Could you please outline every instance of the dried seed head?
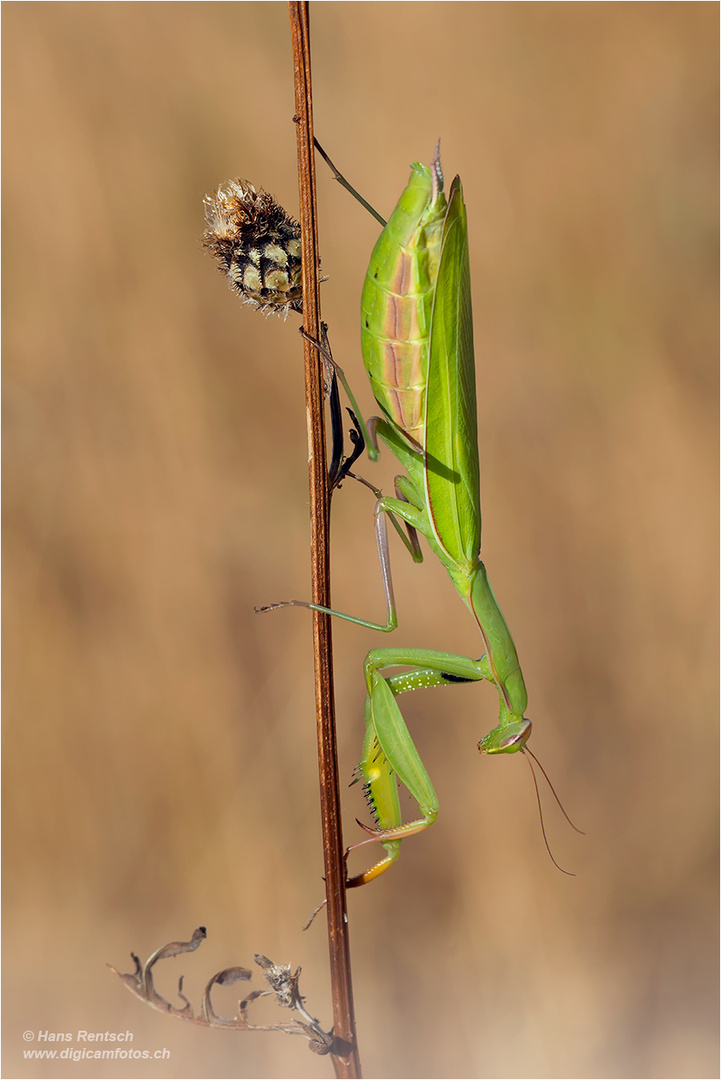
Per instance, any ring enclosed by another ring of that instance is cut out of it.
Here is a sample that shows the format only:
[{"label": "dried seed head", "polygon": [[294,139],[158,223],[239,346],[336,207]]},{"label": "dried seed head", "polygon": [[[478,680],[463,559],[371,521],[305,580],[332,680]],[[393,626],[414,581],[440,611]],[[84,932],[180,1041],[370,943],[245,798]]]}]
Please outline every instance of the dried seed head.
[{"label": "dried seed head", "polygon": [[252,303],[259,310],[287,315],[291,311],[302,312],[301,256],[300,227],[269,194],[240,179],[234,179],[221,186],[215,194],[204,197],[207,227],[203,235],[203,245],[218,261],[220,270],[227,275],[230,286],[239,292],[247,303]]}]

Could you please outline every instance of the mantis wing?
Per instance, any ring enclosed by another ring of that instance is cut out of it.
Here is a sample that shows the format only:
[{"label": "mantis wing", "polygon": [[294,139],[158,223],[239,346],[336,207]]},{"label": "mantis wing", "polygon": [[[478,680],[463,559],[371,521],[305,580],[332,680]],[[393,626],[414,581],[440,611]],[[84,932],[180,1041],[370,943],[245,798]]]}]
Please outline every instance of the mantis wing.
[{"label": "mantis wing", "polygon": [[456,176],[451,187],[448,207],[444,222],[437,282],[432,312],[428,376],[425,407],[426,496],[433,530],[442,549],[459,567],[471,569],[477,565],[481,538],[480,477],[479,463],[467,220],[460,179]]}]

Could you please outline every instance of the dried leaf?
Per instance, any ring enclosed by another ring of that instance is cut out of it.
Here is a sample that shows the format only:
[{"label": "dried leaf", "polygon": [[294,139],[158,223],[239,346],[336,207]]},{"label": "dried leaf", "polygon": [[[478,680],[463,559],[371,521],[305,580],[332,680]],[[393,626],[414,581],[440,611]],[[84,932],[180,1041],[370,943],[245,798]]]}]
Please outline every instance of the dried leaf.
[{"label": "dried leaf", "polygon": [[[253,990],[239,1003],[236,1016],[232,1018],[222,1017],[215,1012],[210,998],[213,986],[229,986],[252,978],[252,972],[244,967],[236,966],[220,970],[208,982],[203,993],[200,1013],[196,1015],[191,1004],[183,993],[183,975],[178,981],[178,996],[183,1003],[182,1007],[175,1006],[160,995],[154,986],[152,969],[158,961],[193,951],[198,948],[207,935],[204,927],[197,927],[189,942],[172,942],[157,949],[143,965],[135,954],[130,953],[136,967],[133,973],[121,974],[110,964],[111,969],[136,997],[157,1010],[202,1026],[230,1028],[241,1030],[278,1031],[305,1037],[313,1053],[328,1054],[333,1044],[333,1036],[324,1032],[318,1021],[308,1013],[298,987],[301,968],[292,973],[289,965],[278,965],[261,954],[255,954],[255,961],[263,970],[271,989]],[[250,1022],[247,1013],[248,1006],[258,998],[275,994],[276,1004],[280,1007],[294,1009],[301,1019],[292,1023],[257,1025]]]}]

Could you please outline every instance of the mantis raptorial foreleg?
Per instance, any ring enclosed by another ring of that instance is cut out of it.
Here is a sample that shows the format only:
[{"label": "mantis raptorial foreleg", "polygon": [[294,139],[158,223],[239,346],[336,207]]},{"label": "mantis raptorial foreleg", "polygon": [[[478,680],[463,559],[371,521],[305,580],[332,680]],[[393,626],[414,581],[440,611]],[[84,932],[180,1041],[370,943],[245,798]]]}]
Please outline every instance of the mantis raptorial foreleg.
[{"label": "mantis raptorial foreleg", "polygon": [[[431,781],[416,749],[396,701],[397,696],[408,691],[493,678],[485,657],[478,660],[441,652],[421,650],[382,649],[369,651],[364,666],[368,694],[365,707],[366,733],[357,779],[364,781],[364,793],[378,824],[369,839],[354,847],[376,841],[382,843],[386,852],[385,857],[365,872],[349,879],[346,887],[356,887],[369,882],[389,868],[398,857],[401,840],[424,830],[437,819],[438,803]],[[420,807],[422,816],[404,824],[402,820],[397,787],[398,782],[403,783]],[[385,676],[381,673],[388,668],[411,665],[416,661],[424,665],[396,675]]]}]

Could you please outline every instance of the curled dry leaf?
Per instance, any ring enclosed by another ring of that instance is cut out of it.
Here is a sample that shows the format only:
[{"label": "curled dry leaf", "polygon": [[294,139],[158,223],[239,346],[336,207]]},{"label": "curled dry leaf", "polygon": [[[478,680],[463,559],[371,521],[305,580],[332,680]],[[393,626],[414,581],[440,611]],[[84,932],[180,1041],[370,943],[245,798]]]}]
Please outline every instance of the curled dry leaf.
[{"label": "curled dry leaf", "polygon": [[[113,965],[108,965],[130,991],[142,1001],[160,1011],[201,1026],[232,1028],[240,1030],[282,1031],[288,1034],[300,1035],[306,1038],[312,1051],[319,1054],[329,1054],[334,1036],[323,1031],[318,1021],[307,1012],[299,987],[300,967],[293,974],[289,965],[278,965],[261,954],[255,954],[255,962],[262,968],[270,989],[252,990],[238,1005],[236,1016],[231,1018],[220,1016],[214,1009],[210,997],[213,986],[229,986],[252,979],[252,971],[240,966],[223,969],[211,978],[204,989],[200,1012],[196,1013],[191,1004],[182,992],[183,976],[179,979],[178,994],[183,1006],[173,1005],[156,990],[153,979],[153,967],[158,961],[195,951],[208,934],[203,926],[196,928],[189,942],[172,942],[159,948],[142,964],[137,956],[131,952],[136,971],[122,975]],[[276,1006],[294,1010],[298,1015],[296,1022],[262,1025],[251,1023],[248,1017],[248,1006],[259,997],[275,995]]]}]

